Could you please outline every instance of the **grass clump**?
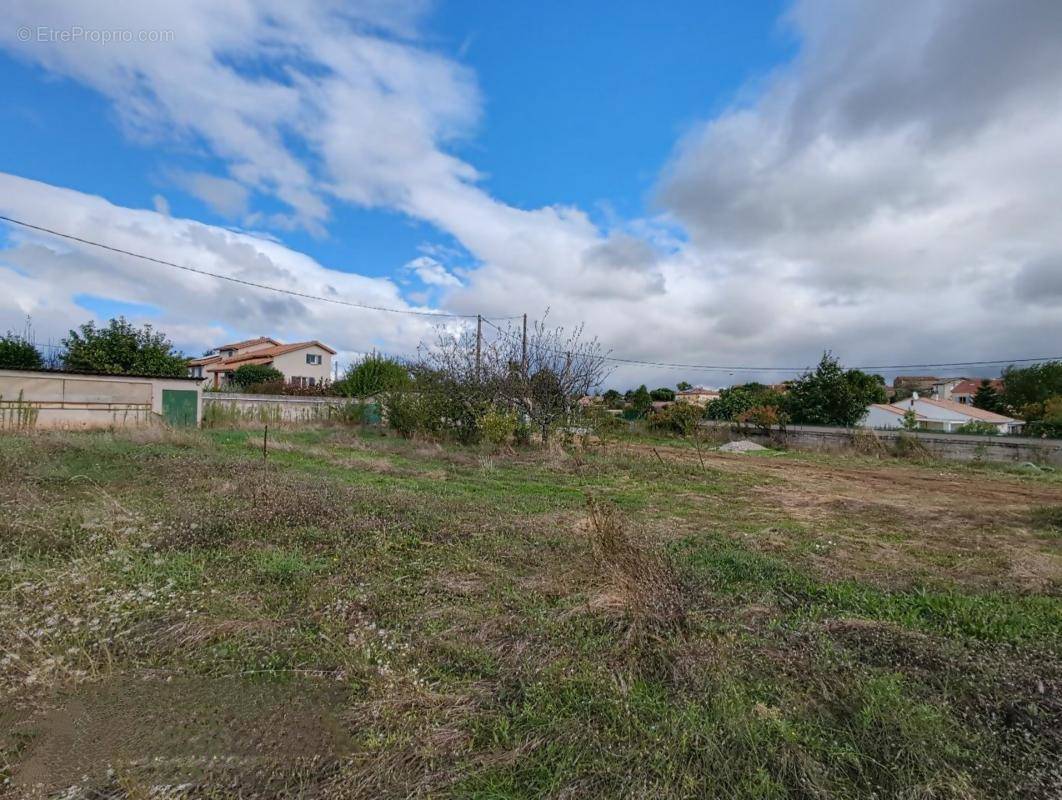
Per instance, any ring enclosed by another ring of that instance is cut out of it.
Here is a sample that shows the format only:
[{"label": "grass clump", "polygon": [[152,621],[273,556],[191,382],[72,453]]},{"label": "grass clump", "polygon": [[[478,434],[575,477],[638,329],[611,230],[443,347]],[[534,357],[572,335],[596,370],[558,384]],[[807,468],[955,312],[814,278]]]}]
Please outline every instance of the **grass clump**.
[{"label": "grass clump", "polygon": [[687,599],[688,588],[684,585],[668,555],[636,538],[622,522],[613,506],[588,495],[587,501],[588,513],[587,530],[592,554],[604,583],[599,594],[589,602],[592,608],[616,612],[622,620],[622,646],[630,654],[643,661],[656,664],[669,661],[668,648],[673,638],[684,636],[688,630]]},{"label": "grass clump", "polygon": [[1056,534],[1062,534],[1062,505],[1056,506],[1043,506],[1034,508],[1030,516],[1034,526],[1043,529],[1053,532]]}]

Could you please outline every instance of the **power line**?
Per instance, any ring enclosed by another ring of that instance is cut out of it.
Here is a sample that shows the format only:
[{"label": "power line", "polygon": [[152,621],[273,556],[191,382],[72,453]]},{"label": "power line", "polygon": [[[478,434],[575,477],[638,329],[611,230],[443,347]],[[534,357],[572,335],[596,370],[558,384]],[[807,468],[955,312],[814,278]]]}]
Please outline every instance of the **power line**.
[{"label": "power line", "polygon": [[[713,372],[791,372],[802,373],[809,370],[809,366],[799,367],[784,366],[712,365],[659,362],[604,355],[598,357],[603,360],[617,363],[658,368]],[[864,371],[964,367],[1002,365],[1060,360],[1062,356],[957,362],[945,362],[918,364],[871,365],[850,367]],[[508,338],[511,334],[487,320],[483,321]],[[546,348],[548,352],[563,355],[563,351]]]},{"label": "power line", "polygon": [[[476,314],[459,314],[384,307],[316,295],[264,284],[172,262],[87,239],[0,214],[0,220],[29,229],[154,263],[251,287],[323,302],[375,311],[429,317],[464,319],[480,319],[504,335],[509,335],[489,319]],[[810,367],[729,365],[713,365],[660,362],[605,355],[598,358],[614,363],[655,368],[710,372],[784,372],[803,373]],[[1047,357],[911,364],[871,365],[851,367],[863,371],[991,366],[1059,360],[1062,356]],[[520,320],[521,315],[493,317],[494,320]],[[562,355],[563,351],[549,351]]]},{"label": "power line", "polygon": [[[334,298],[319,296],[251,281],[180,264],[120,248],[51,229],[6,216],[0,214],[0,220],[29,229],[158,264],[251,287],[290,295],[306,299],[383,312],[430,317],[474,319],[477,314],[453,314],[444,312],[422,311],[377,306]],[[518,319],[519,315],[493,318],[500,320]]]}]

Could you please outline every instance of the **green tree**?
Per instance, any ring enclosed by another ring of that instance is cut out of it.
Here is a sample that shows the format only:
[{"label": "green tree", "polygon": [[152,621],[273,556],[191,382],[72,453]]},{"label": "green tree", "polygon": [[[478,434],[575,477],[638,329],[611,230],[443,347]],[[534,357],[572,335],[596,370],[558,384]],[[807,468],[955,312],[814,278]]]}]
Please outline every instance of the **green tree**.
[{"label": "green tree", "polygon": [[756,407],[767,406],[779,407],[782,402],[782,395],[762,383],[751,382],[722,389],[719,397],[708,404],[706,411],[706,415],[708,419],[720,421],[733,421],[742,413]]},{"label": "green tree", "polygon": [[785,397],[785,407],[792,421],[797,424],[830,425],[849,427],[856,425],[864,415],[869,404],[885,400],[884,382],[877,376],[869,375],[858,370],[844,370],[837,359],[827,352],[823,356],[815,370],[792,382]]},{"label": "green tree", "polygon": [[652,408],[652,397],[647,387],[643,384],[638,389],[631,393],[629,401],[630,408],[639,416],[644,416],[650,412]]},{"label": "green tree", "polygon": [[685,381],[681,381],[676,384],[677,391],[686,391],[692,388],[692,384]]},{"label": "green tree", "polygon": [[856,394],[866,399],[867,404],[874,403],[884,403],[888,400],[885,378],[878,374],[869,374],[856,369],[852,369],[845,372],[846,379]]},{"label": "green tree", "polygon": [[33,344],[23,336],[9,331],[6,335],[0,338],[0,368],[13,369],[24,369],[29,370],[42,368],[44,364],[41,354]]},{"label": "green tree", "polygon": [[237,368],[229,380],[234,385],[245,390],[253,386],[265,384],[274,384],[283,381],[283,374],[278,370],[270,366],[262,364],[246,364]]},{"label": "green tree", "polygon": [[1023,367],[1008,366],[1003,372],[1003,400],[1009,408],[1019,409],[1034,403],[1043,403],[1052,397],[1062,395],[1062,361],[1048,361]]},{"label": "green tree", "polygon": [[911,432],[916,431],[919,427],[918,415],[913,408],[908,408],[902,416],[901,423],[903,430]]},{"label": "green tree", "polygon": [[186,357],[175,349],[164,333],[154,330],[150,324],[138,328],[123,317],[111,319],[106,327],[97,327],[94,322],[85,323],[77,330],[71,330],[62,343],[65,350],[62,360],[64,368],[69,370],[110,374],[130,374],[167,377],[179,377],[187,374]]},{"label": "green tree", "polygon": [[338,395],[365,398],[388,392],[402,391],[412,384],[409,368],[396,360],[375,354],[369,354],[349,367],[342,378],[333,384],[333,390]]},{"label": "green tree", "polygon": [[1002,396],[988,379],[981,381],[975,393],[973,401],[974,406],[981,409],[997,413],[1006,413],[1006,406]]},{"label": "green tree", "polygon": [[665,387],[661,387],[651,391],[650,395],[653,401],[662,401],[664,402],[675,400],[675,391]]},{"label": "green tree", "polygon": [[612,409],[617,409],[622,408],[623,400],[623,395],[615,389],[609,389],[603,393],[603,399],[607,408]]},{"label": "green tree", "polygon": [[1052,438],[1062,438],[1062,396],[1050,397],[1042,403],[1029,403],[1020,410],[1020,414],[1027,423],[1022,433],[1032,436]]}]

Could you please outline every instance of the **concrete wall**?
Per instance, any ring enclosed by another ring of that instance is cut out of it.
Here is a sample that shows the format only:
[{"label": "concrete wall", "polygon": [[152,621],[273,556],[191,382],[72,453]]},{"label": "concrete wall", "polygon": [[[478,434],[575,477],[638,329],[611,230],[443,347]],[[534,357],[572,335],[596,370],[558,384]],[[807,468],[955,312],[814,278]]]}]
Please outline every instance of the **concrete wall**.
[{"label": "concrete wall", "polygon": [[0,429],[25,428],[47,428],[80,429],[132,427],[163,423],[162,390],[197,391],[197,419],[202,417],[202,394],[197,381],[183,379],[81,374],[45,371],[0,370]]},{"label": "concrete wall", "polygon": [[[787,445],[796,449],[819,451],[840,451],[852,448],[854,437],[872,435],[887,448],[891,450],[901,436],[913,436],[924,446],[931,456],[945,460],[1001,462],[1027,462],[1062,466],[1062,440],[1006,436],[981,436],[927,432],[908,434],[897,431],[801,426],[788,426],[785,436]],[[731,439],[747,438],[765,443],[769,442],[769,437],[753,434],[746,434],[731,430],[729,423],[708,423],[714,427],[727,430]]]},{"label": "concrete wall", "polygon": [[346,398],[334,397],[303,397],[280,395],[259,395],[236,393],[206,392],[204,396],[204,425],[223,425],[235,423],[276,424],[323,422],[335,418],[350,401]]}]

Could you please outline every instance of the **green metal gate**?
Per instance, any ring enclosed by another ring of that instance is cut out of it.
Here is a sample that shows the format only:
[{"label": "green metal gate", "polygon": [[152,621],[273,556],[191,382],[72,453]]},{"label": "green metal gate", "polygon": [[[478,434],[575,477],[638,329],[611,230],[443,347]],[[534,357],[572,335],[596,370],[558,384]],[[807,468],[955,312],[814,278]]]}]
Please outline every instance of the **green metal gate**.
[{"label": "green metal gate", "polygon": [[167,423],[176,427],[196,426],[198,422],[197,417],[197,391],[162,389],[162,403],[163,415]]}]

